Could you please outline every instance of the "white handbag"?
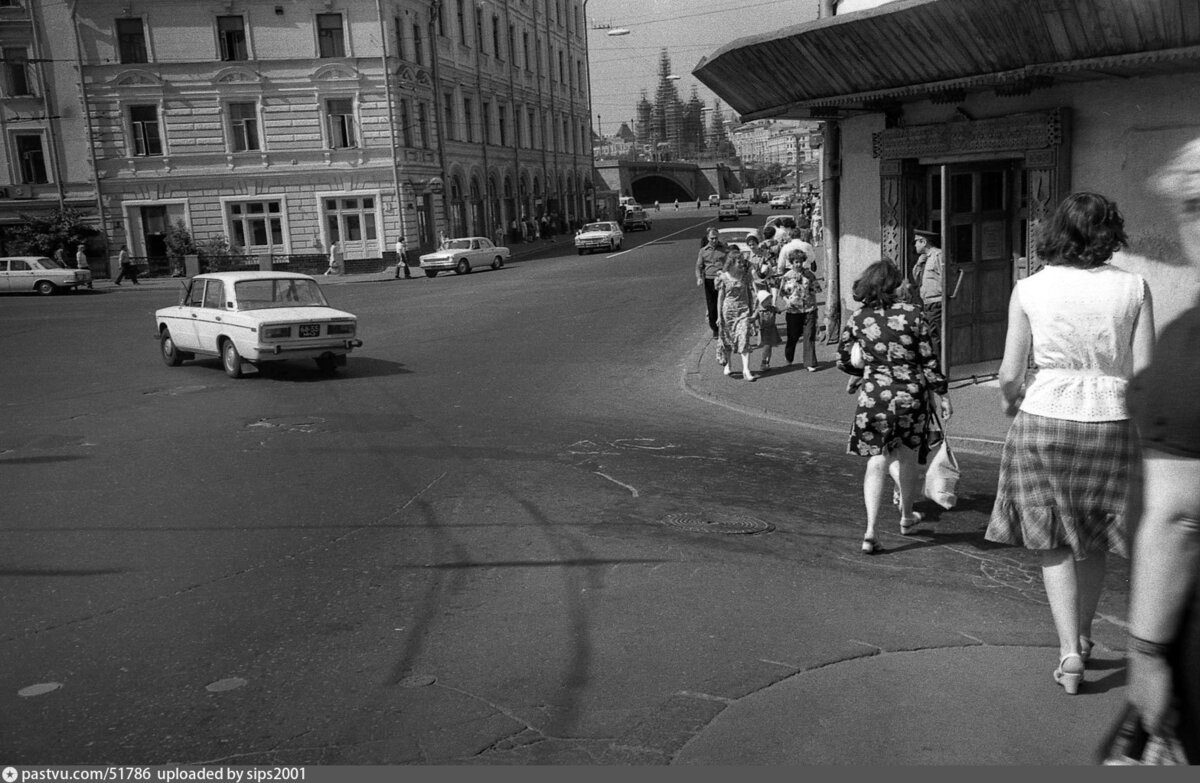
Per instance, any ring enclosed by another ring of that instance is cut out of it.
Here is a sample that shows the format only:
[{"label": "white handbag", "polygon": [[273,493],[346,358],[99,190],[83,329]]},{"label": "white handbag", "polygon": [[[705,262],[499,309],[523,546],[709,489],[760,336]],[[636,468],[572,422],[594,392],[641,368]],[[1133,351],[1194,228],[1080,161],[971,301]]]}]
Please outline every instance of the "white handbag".
[{"label": "white handbag", "polygon": [[952,509],[956,504],[958,495],[957,488],[961,473],[957,459],[949,444],[948,436],[935,411],[933,418],[937,421],[943,432],[943,440],[929,460],[926,470],[924,485],[925,496],[946,510]]}]

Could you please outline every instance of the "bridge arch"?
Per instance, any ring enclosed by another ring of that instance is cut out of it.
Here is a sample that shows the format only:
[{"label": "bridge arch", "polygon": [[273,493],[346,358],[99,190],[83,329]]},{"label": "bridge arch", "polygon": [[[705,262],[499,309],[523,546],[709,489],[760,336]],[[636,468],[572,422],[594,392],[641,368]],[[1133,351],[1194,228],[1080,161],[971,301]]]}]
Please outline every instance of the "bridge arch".
[{"label": "bridge arch", "polygon": [[677,199],[682,202],[695,201],[697,196],[690,184],[663,172],[649,172],[630,177],[630,193],[641,205],[652,204],[656,201],[664,204],[673,202]]}]

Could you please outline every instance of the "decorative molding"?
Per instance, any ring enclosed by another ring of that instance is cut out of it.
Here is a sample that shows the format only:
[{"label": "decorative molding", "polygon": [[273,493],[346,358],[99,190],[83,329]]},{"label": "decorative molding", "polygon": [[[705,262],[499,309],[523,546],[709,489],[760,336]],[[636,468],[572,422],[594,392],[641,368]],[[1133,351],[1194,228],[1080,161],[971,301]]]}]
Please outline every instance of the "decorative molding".
[{"label": "decorative molding", "polygon": [[310,78],[315,82],[346,81],[357,81],[360,77],[360,73],[355,69],[348,65],[340,63],[329,63],[315,70]]},{"label": "decorative molding", "polygon": [[213,85],[261,85],[264,80],[261,75],[248,68],[239,66],[234,66],[223,69],[215,74],[212,80]]},{"label": "decorative molding", "polygon": [[893,159],[945,156],[968,153],[1035,150],[1049,148],[1062,143],[1062,124],[1059,109],[1047,112],[1015,115],[981,120],[887,129],[872,136],[873,155],[878,158]]},{"label": "decorative molding", "polygon": [[156,88],[161,90],[165,85],[164,81],[157,75],[150,71],[142,69],[130,69],[118,73],[109,81],[110,87],[121,88]]}]

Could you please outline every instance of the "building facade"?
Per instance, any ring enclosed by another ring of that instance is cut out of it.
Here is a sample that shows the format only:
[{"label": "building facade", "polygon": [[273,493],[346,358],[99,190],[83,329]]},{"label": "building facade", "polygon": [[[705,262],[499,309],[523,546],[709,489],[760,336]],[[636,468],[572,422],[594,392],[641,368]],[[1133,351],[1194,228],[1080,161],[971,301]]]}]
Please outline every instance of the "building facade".
[{"label": "building facade", "polygon": [[[82,0],[65,5],[44,0],[16,0],[28,10],[30,32],[56,63],[70,63],[75,85],[63,85],[48,116],[79,118],[58,156],[69,163],[61,177],[91,186],[95,216],[112,249],[127,244],[133,256],[163,256],[168,228],[182,223],[198,243],[223,238],[246,254],[279,256],[320,253],[339,241],[347,259],[381,257],[402,234],[412,248],[432,248],[440,236],[511,234],[516,219],[551,214],[569,222],[588,215],[591,155],[584,10],[575,0]],[[69,17],[38,27],[37,13],[64,8]],[[9,177],[19,170],[13,158],[27,148],[8,143]]]}]

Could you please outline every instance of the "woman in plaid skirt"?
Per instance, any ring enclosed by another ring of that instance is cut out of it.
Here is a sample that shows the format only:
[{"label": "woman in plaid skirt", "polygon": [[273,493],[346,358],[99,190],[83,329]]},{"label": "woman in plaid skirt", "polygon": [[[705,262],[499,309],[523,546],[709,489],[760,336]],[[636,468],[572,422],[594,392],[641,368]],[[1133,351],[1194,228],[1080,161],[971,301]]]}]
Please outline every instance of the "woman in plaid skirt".
[{"label": "woman in plaid skirt", "polygon": [[[1140,463],[1125,403],[1127,381],[1148,362],[1154,333],[1150,293],[1142,277],[1109,265],[1113,253],[1128,243],[1117,204],[1096,193],[1076,193],[1065,199],[1048,222],[1036,248],[1046,267],[1015,285],[1010,302],[1005,350],[999,374],[1001,404],[1006,414],[1014,417],[1003,448],[997,495],[985,539],[1040,551],[1044,583],[1060,644],[1059,663],[1053,677],[1069,694],[1077,693],[1092,646],[1091,627],[1103,585],[1107,551],[1128,558],[1126,534],[1127,491]],[[1026,371],[1031,350],[1036,371],[1027,385]]]}]

